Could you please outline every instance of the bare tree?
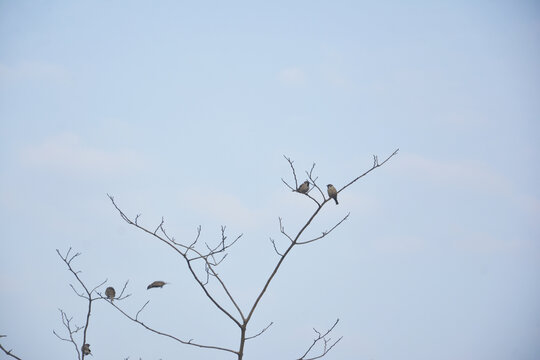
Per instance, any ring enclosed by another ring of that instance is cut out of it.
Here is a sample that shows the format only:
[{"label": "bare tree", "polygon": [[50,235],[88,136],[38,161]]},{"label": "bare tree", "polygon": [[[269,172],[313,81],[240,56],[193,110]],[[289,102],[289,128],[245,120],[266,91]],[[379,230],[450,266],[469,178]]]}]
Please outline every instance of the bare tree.
[{"label": "bare tree", "polygon": [[[283,263],[295,247],[309,244],[322,239],[348,219],[349,213],[330,228],[322,231],[320,235],[312,238],[303,238],[304,233],[328,202],[332,199],[321,188],[314,173],[315,162],[310,170],[305,172],[312,189],[307,189],[305,182],[300,189],[293,160],[284,156],[290,166],[294,183],[290,183],[282,179],[283,183],[291,190],[309,198],[315,205],[315,209],[296,233],[292,235],[286,231],[282,218],[279,218],[279,231],[285,237],[287,244],[281,251],[276,241],[269,238],[274,250],[278,257],[277,261],[254,301],[248,308],[242,309],[216,269],[227,257],[227,251],[242,237],[242,233],[230,240],[226,234],[226,228],[222,225],[220,241],[213,245],[200,241],[202,227],[198,226],[195,238],[190,242],[178,241],[166,231],[164,217],[157,226],[150,228],[140,224],[140,214],[130,217],[120,208],[112,196],[108,195],[114,207],[124,221],[149,235],[156,240],[164,244],[179,255],[192,277],[208,300],[214,306],[227,318],[238,327],[239,345],[234,348],[200,343],[193,339],[181,338],[156,329],[139,319],[140,313],[148,306],[148,301],[134,314],[130,314],[112,301],[107,302],[126,318],[152,332],[186,345],[230,353],[239,360],[243,359],[246,342],[260,336],[272,326],[273,322],[252,335],[248,334],[248,326],[260,302]],[[79,347],[72,335],[83,329],[82,344],[86,344],[88,326],[91,312],[92,302],[99,299],[108,299],[96,290],[105,284],[106,280],[89,291],[71,265],[72,260],[80,254],[78,253],[69,258],[69,251],[64,257],[57,251],[84,290],[79,292],[71,285],[76,294],[89,302],[85,325],[80,327],[71,325],[71,319],[61,310],[62,320],[69,334],[67,338],[56,334],[60,339],[73,343],[80,359],[84,359],[84,355],[80,356]],[[317,336],[298,360],[309,360],[323,358],[342,338],[333,341],[329,336],[339,322],[338,318],[331,327],[324,333],[315,330]],[[337,190],[337,195],[366,175],[384,164],[397,154],[397,149],[379,164],[378,157],[374,155],[372,167],[356,177]],[[217,294],[209,286],[210,281],[214,282],[225,296],[225,300],[218,300]],[[127,285],[127,281],[122,292],[120,299]],[[197,270],[204,268],[204,272]]]},{"label": "bare tree", "polygon": [[[67,331],[67,337],[59,335],[54,329],[53,332],[59,339],[73,344],[79,360],[85,359],[86,356],[90,354],[89,345],[87,341],[87,332],[89,327],[92,310],[92,304],[94,301],[104,299],[104,298],[97,290],[107,282],[107,279],[102,282],[90,290],[89,289],[82,280],[79,275],[81,271],[75,271],[71,264],[75,258],[81,255],[81,253],[70,254],[72,249],[70,248],[63,256],[58,249],[56,251],[60,257],[67,266],[69,271],[73,274],[79,284],[83,289],[78,291],[72,283],[70,286],[75,293],[80,297],[86,300],[88,304],[84,326],[79,326],[73,323],[73,317],[69,317],[61,308],[60,310],[63,325]],[[122,291],[116,300],[122,300],[131,295],[122,296],[127,286],[128,282],[126,282]],[[82,339],[79,343],[75,340],[80,330],[83,330]]]}]

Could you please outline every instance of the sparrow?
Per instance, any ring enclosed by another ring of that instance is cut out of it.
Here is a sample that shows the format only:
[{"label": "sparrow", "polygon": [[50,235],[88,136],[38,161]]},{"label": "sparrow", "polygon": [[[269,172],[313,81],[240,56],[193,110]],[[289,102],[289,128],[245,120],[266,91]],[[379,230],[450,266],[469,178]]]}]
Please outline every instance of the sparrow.
[{"label": "sparrow", "polygon": [[105,296],[106,294],[107,298],[111,300],[111,303],[114,299],[115,295],[116,295],[115,290],[113,287],[107,287],[105,291]]},{"label": "sparrow", "polygon": [[309,181],[305,181],[300,185],[296,191],[300,193],[305,194],[309,191]]},{"label": "sparrow", "polygon": [[338,203],[337,196],[337,192],[335,188],[332,184],[328,184],[327,187],[328,196],[333,199],[335,200],[336,206]]},{"label": "sparrow", "polygon": [[84,355],[88,355],[91,354],[90,345],[91,344],[84,344],[81,349]]},{"label": "sparrow", "polygon": [[158,287],[161,288],[167,283],[163,281],[155,281],[148,285],[147,289],[156,288]]}]

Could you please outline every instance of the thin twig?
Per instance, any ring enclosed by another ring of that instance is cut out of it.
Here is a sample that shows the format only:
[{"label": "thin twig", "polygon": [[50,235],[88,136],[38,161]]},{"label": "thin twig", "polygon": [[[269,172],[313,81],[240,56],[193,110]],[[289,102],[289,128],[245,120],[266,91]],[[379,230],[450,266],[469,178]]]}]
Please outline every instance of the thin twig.
[{"label": "thin twig", "polygon": [[73,336],[73,334],[75,334],[79,331],[85,327],[81,326],[75,325],[75,329],[72,329],[71,324],[73,317],[68,318],[67,314],[61,309],[59,309],[59,310],[61,314],[62,322],[64,326],[67,330],[68,331],[69,339],[67,338],[62,337],[54,330],[53,329],[53,334],[57,336],[58,338],[62,340],[73,344],[74,345],[78,360],[79,359],[81,359],[81,355],[79,351],[79,347],[75,340]]},{"label": "thin twig", "polygon": [[124,298],[123,295],[126,289],[129,282],[129,280],[127,280],[124,285],[120,294],[116,299],[118,300],[122,300],[130,296],[131,296],[131,294],[127,294]]},{"label": "thin twig", "polygon": [[[21,360],[23,360],[17,356],[11,352],[13,351],[5,349],[0,343],[0,349],[7,355],[16,359]],[[6,335],[0,335],[0,337],[6,337]]]},{"label": "thin twig", "polygon": [[257,337],[264,333],[272,324],[273,326],[273,322],[270,322],[269,324],[258,333],[252,336],[246,337],[245,340],[249,340]]},{"label": "thin twig", "polygon": [[323,198],[323,202],[325,200],[325,196],[323,192],[319,186],[317,185],[316,181],[318,178],[319,177],[314,178],[313,175],[313,173],[316,163],[313,163],[313,164],[309,172],[306,171],[306,173],[309,179],[313,185],[313,187],[317,188],[317,189],[321,195],[321,197]]},{"label": "thin twig", "polygon": [[[313,341],[313,343],[309,346],[307,350],[298,360],[312,360],[321,358],[327,354],[342,338],[342,337],[332,343],[330,338],[326,338],[330,332],[332,332],[335,327],[339,321],[339,317],[335,322],[330,329],[329,329],[323,334],[314,328],[312,329],[317,333],[317,337]],[[323,342],[323,346],[322,353],[318,356],[307,358],[306,357],[316,344],[322,340]]]},{"label": "thin twig", "polygon": [[149,299],[139,310],[136,314],[135,319],[136,320],[138,321],[138,317],[139,315],[147,305],[150,301]]},{"label": "thin twig", "polygon": [[[217,308],[234,322],[238,327],[242,326],[239,320],[235,318],[232,314],[221,305],[207,289],[204,282],[199,279],[191,263],[191,259],[187,257],[188,250],[195,252],[196,254],[208,264],[207,258],[201,253],[192,247],[181,244],[178,245],[187,251],[183,252],[177,248],[176,244],[136,223],[130,219],[124,213],[118,206],[111,195],[108,196],[113,205],[119,213],[122,218],[129,224],[153,236],[160,241],[171,247],[175,251],[184,258],[191,274],[207,297]],[[243,320],[244,317],[238,305],[223,282],[217,274],[213,272],[213,274],[218,281],[232,303],[239,313]]]},{"label": "thin twig", "polygon": [[283,254],[278,251],[276,246],[275,241],[274,239],[270,238],[270,240],[273,246],[275,251],[278,255],[279,256],[283,256]]},{"label": "thin twig", "polygon": [[[216,346],[209,345],[205,345],[193,342],[193,339],[187,340],[183,340],[179,338],[174,336],[154,329],[150,327],[141,321],[136,318],[131,316],[124,311],[115,304],[111,302],[108,303],[117,309],[121,313],[126,317],[132,321],[140,325],[146,329],[152,332],[172,339],[183,344],[195,346],[201,348],[211,349],[224,351],[236,354],[238,354],[238,352],[227,348]],[[137,314],[138,315],[142,309],[146,306],[147,302],[139,311]]]},{"label": "thin twig", "polygon": [[293,243],[294,241],[291,236],[287,234],[284,228],[283,222],[281,217],[278,218],[279,222],[280,232],[284,235]]},{"label": "thin twig", "polygon": [[294,190],[298,188],[298,183],[295,170],[293,165],[294,161],[293,161],[289,158],[284,155],[283,156],[288,162],[292,170],[294,179],[295,181],[295,185]]},{"label": "thin twig", "polygon": [[297,190],[291,186],[282,178],[281,177],[282,182],[290,189],[294,192],[295,191]]},{"label": "thin twig", "polygon": [[297,245],[301,245],[306,244],[319,240],[323,238],[329,234],[342,223],[346,220],[347,220],[350,214],[349,212],[345,217],[341,220],[329,230],[322,232],[322,235],[317,237],[310,240],[304,241],[301,242],[301,241],[296,242]]},{"label": "thin twig", "polygon": [[[75,258],[81,255],[81,253],[75,253],[72,257],[68,257],[72,249],[70,246],[64,257],[57,248],[56,251],[57,253],[67,266],[69,270],[75,277],[84,290],[86,294],[78,292],[72,284],[70,285],[74,292],[79,296],[86,299],[88,302],[85,325],[81,328],[83,329],[82,344],[87,344],[87,333],[89,325],[92,308],[92,302],[103,297],[99,293],[97,297],[92,296],[93,292],[97,294],[97,289],[105,284],[107,279],[90,290],[88,288],[79,276],[81,272],[74,270],[71,264]],[[82,351],[82,357],[79,351],[79,347],[71,335],[81,329],[78,329],[72,333],[70,328],[64,321],[64,315],[67,320],[67,315],[62,311],[63,315],[63,320],[64,324],[70,333],[70,340],[75,346],[79,359],[84,360],[86,355]],[[71,320],[69,318],[68,325]],[[54,334],[61,338],[57,334]]]},{"label": "thin twig", "polygon": [[355,182],[369,173],[375,169],[382,166],[383,165],[389,160],[397,154],[399,150],[399,148],[398,148],[381,163],[378,162],[378,158],[374,155],[374,163],[372,167],[368,170],[359,176],[354,179],[337,191],[337,193],[339,193],[351,185]]}]

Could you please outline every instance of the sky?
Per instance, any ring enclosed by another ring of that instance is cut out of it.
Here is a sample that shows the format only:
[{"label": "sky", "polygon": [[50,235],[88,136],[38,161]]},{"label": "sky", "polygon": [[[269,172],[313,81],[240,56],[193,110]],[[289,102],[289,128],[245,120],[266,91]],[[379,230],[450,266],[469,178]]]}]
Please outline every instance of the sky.
[{"label": "sky", "polygon": [[[123,222],[107,197],[110,193],[129,217],[141,214],[139,222],[153,230],[164,217],[166,230],[179,241],[191,243],[201,225],[201,242],[217,244],[224,224],[229,240],[243,233],[218,271],[242,309],[251,305],[278,260],[269,238],[282,250],[289,241],[279,232],[279,216],[287,232],[296,233],[315,210],[313,201],[288,189],[281,180],[294,181],[285,156],[292,158],[301,182],[314,162],[318,185],[334,184],[338,189],[371,167],[374,154],[382,160],[399,148],[398,155],[339,194],[340,204],[327,203],[302,239],[322,233],[350,212],[349,219],[322,240],[292,249],[249,324],[249,335],[274,322],[264,334],[246,343],[245,360],[297,359],[311,343],[315,329],[325,330],[340,318],[331,338],[344,337],[324,359],[407,360],[449,359],[532,360],[540,358],[540,124],[540,5],[534,1],[289,1],[257,2],[109,1],[0,1],[0,324],[1,344],[22,358],[76,359],[73,346],[54,337],[53,330],[65,336],[58,308],[65,310],[77,325],[83,324],[87,305],[68,285],[78,286],[55,250],[80,252],[73,265],[90,288],[105,280],[118,291],[127,280],[130,297],[116,303],[132,315],[149,299],[142,321],[158,330],[207,344],[237,348],[238,328],[211,304],[192,278],[183,260],[160,242]],[[104,301],[95,302],[87,335],[95,359],[235,359],[230,354],[186,346],[143,330]],[[162,289],[145,290],[154,279],[170,282]]]}]

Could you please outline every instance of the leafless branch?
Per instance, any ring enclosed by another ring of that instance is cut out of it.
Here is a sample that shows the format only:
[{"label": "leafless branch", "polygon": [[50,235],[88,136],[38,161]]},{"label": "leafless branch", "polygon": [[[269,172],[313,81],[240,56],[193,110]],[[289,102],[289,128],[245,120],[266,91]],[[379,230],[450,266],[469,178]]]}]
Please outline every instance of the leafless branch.
[{"label": "leafless branch", "polygon": [[132,295],[130,294],[126,294],[128,295],[124,296],[123,295],[126,289],[129,282],[129,280],[127,280],[124,285],[119,295],[116,299],[118,300],[122,300],[130,296]]},{"label": "leafless branch", "polygon": [[245,340],[249,340],[257,337],[264,333],[272,324],[273,326],[273,322],[270,322],[269,324],[258,333],[252,336],[246,337]]},{"label": "leafless branch", "polygon": [[[226,244],[227,237],[225,233],[226,227],[222,225],[221,230],[221,241],[213,248],[211,248],[207,243],[206,246],[209,252],[203,256],[201,256],[204,257],[208,258],[209,256],[213,257],[215,255],[223,252],[235,244],[243,235],[243,234],[238,235],[233,241],[228,244]],[[198,255],[198,257],[191,258],[190,260],[195,260],[202,257]]]},{"label": "leafless branch", "polygon": [[136,320],[138,320],[138,317],[139,315],[150,301],[148,300],[139,310],[136,314],[135,319]]},{"label": "leafless branch", "polygon": [[[72,250],[70,246],[64,257],[57,248],[56,251],[59,256],[64,262],[67,266],[69,270],[75,277],[84,290],[86,294],[77,292],[73,285],[70,284],[71,287],[78,296],[85,298],[88,302],[88,309],[86,315],[86,319],[84,327],[82,327],[83,331],[83,335],[82,344],[87,344],[87,333],[89,325],[92,308],[92,302],[98,299],[102,298],[100,294],[97,294],[97,289],[103,285],[108,281],[106,280],[104,281],[90,290],[88,288],[79,276],[80,271],[75,271],[71,264],[76,257],[81,255],[81,253],[77,253],[70,257],[68,256]],[[72,338],[72,333],[70,333],[70,338],[75,346],[77,351],[78,356],[79,359],[84,360],[85,356],[84,352],[80,353],[79,348],[76,343]],[[98,296],[92,296],[95,292]],[[63,325],[67,327],[65,323]],[[79,329],[74,332],[81,330]],[[70,331],[70,328],[67,329]]]},{"label": "leafless branch", "polygon": [[[317,333],[317,337],[313,341],[313,343],[309,346],[307,350],[298,360],[312,360],[321,358],[327,354],[342,338],[342,336],[335,341],[333,343],[331,338],[327,338],[328,334],[330,334],[338,323],[340,319],[337,319],[330,329],[329,329],[323,334],[314,328],[313,330]],[[316,344],[320,342],[322,339],[322,345],[321,354],[313,357],[307,357]]]},{"label": "leafless branch", "polygon": [[[13,358],[20,360],[23,360],[17,356],[16,355],[12,353],[12,350],[8,350],[1,345],[3,344],[0,344],[0,349],[7,355]],[[6,335],[0,335],[0,337],[6,337]]]},{"label": "leafless branch", "polygon": [[274,239],[270,238],[270,240],[273,246],[275,251],[278,255],[279,256],[283,256],[283,254],[278,251],[276,246],[275,241]]},{"label": "leafless branch", "polygon": [[162,217],[160,224],[157,226],[154,232],[154,236],[156,234],[159,229],[160,229],[165,233],[164,229],[163,231],[162,225],[164,224],[164,217]]},{"label": "leafless branch", "polygon": [[168,240],[169,245],[177,250],[177,252],[181,253],[180,249],[176,246],[180,246],[182,248],[186,248],[183,244],[176,242],[176,240],[168,235],[163,225],[164,225],[164,219],[162,216],[162,221],[156,229],[156,230],[153,234],[155,237],[158,229],[160,229],[167,242]]},{"label": "leafless branch", "polygon": [[329,230],[323,231],[321,235],[317,237],[310,240],[304,241],[297,241],[296,244],[299,245],[307,244],[321,239],[329,234],[342,223],[346,220],[347,220],[350,214],[349,212],[345,217],[341,220]]},{"label": "leafless branch", "polygon": [[[293,190],[296,190],[298,187],[298,183],[294,166],[293,165],[294,161],[293,161],[289,158],[284,155],[283,156],[288,162],[292,170],[294,179],[295,181],[295,186]],[[283,179],[282,180],[286,185],[290,187]]]},{"label": "leafless branch", "polygon": [[203,286],[206,286],[208,284],[210,277],[210,268],[209,270],[208,265],[209,264],[205,263],[205,269],[206,279],[204,283],[203,282]]},{"label": "leafless branch", "polygon": [[[73,335],[82,330],[84,332],[82,344],[86,344],[86,332],[88,328],[92,302],[99,299],[107,300],[107,298],[101,295],[97,290],[97,289],[105,284],[107,280],[104,281],[89,291],[87,287],[78,275],[78,272],[73,269],[70,262],[74,258],[68,259],[70,249],[65,257],[61,255],[57,249],[57,252],[64,262],[68,265],[68,269],[75,275],[81,286],[85,289],[86,295],[83,294],[85,299],[87,299],[89,304],[85,326],[72,325],[72,318],[69,318],[65,312],[59,309],[62,316],[62,321],[68,332],[68,337],[63,337],[53,330],[53,333],[60,339],[72,343],[76,349],[78,358],[80,360],[85,358],[85,354],[79,351],[79,347]],[[193,340],[186,341],[165,333],[156,330],[149,327],[139,320],[138,317],[148,304],[148,300],[137,312],[135,317],[130,316],[115,304],[111,302],[108,302],[125,316],[149,330],[157,334],[172,338],[182,343],[204,348],[214,349],[236,353],[234,350],[227,349],[225,348],[194,343]],[[120,300],[126,298],[132,294],[124,295],[129,281],[126,281],[119,296],[115,299]],[[99,296],[93,296],[94,293]]]},{"label": "leafless branch", "polygon": [[[323,200],[324,202],[325,198],[324,194],[323,192],[316,182],[318,178],[319,177],[314,177],[313,173],[316,163],[313,163],[313,164],[309,172],[306,171],[308,178],[312,184],[319,192],[320,193]],[[313,199],[318,203],[316,204],[320,204],[315,199]]]},{"label": "leafless branch", "polygon": [[64,327],[67,329],[69,338],[65,338],[60,336],[54,329],[53,331],[54,335],[56,335],[59,339],[73,344],[77,353],[77,358],[81,360],[81,354],[79,350],[79,347],[76,342],[73,336],[75,334],[79,331],[85,327],[81,326],[74,325],[75,327],[76,328],[72,328],[71,322],[73,318],[73,317],[68,318],[67,314],[61,309],[59,309]]},{"label": "leafless branch", "polygon": [[[227,348],[198,344],[194,343],[192,339],[186,341],[165,333],[152,329],[137,319],[146,304],[137,313],[135,317],[129,315],[112,302],[109,303],[131,320],[157,334],[169,337],[181,343],[200,347],[220,350],[233,353],[238,356],[238,360],[242,360],[246,340],[259,336],[270,327],[272,323],[255,335],[246,337],[246,329],[258,305],[284,261],[295,246],[310,243],[321,239],[329,234],[349,218],[349,213],[345,216],[329,230],[323,231],[320,236],[304,241],[300,240],[306,230],[331,198],[325,196],[325,192],[317,184],[318,177],[314,175],[315,163],[313,163],[310,170],[306,172],[310,183],[318,192],[322,200],[315,199],[309,191],[305,194],[318,205],[301,228],[293,235],[286,232],[281,218],[279,218],[280,232],[291,242],[283,253],[278,250],[275,241],[270,238],[275,251],[279,256],[278,260],[250,308],[246,317],[225,284],[214,268],[222,262],[227,255],[225,251],[237,241],[242,235],[238,236],[233,242],[227,244],[227,237],[225,233],[225,227],[222,227],[221,239],[217,245],[213,246],[204,243],[206,248],[202,250],[197,250],[201,232],[201,226],[197,227],[197,236],[191,244],[185,245],[171,237],[165,231],[163,218],[157,228],[153,231],[138,224],[139,214],[132,220],[118,207],[112,196],[108,195],[112,203],[124,221],[149,234],[170,247],[184,258],[190,272],[206,296],[217,308],[234,322],[240,329],[241,334],[239,351],[235,351]],[[342,338],[333,341],[327,336],[339,322],[339,318],[330,329],[324,334],[314,329],[318,336],[313,343],[299,360],[311,360],[320,358],[327,354]],[[207,288],[210,277],[216,279],[230,302],[238,312],[240,319],[233,315],[220,304]],[[375,156],[372,168],[355,178],[340,189],[338,193],[345,189],[370,172],[383,165],[391,158],[397,154],[398,149],[382,162]],[[290,185],[282,178],[282,182],[291,190],[298,191],[298,180],[293,160],[284,156],[290,166],[294,180],[294,186]],[[193,265],[199,260],[203,261],[206,275],[206,282],[202,281],[195,271]],[[315,356],[309,355],[317,344],[321,344],[322,348],[321,354]],[[157,234],[160,229],[162,234]]]},{"label": "leafless branch", "polygon": [[281,217],[278,218],[279,222],[280,232],[285,236],[291,241],[291,243],[295,241],[291,238],[291,236],[287,234],[284,228],[283,222]]},{"label": "leafless branch", "polygon": [[[315,210],[293,239],[292,237],[285,233],[281,219],[280,220],[280,231],[290,239],[291,243],[280,258],[265,283],[262,289],[259,293],[246,318],[246,324],[250,320],[261,299],[264,295],[283,262],[294,246],[298,244],[299,240],[303,233],[309,226],[324,206],[331,198],[324,198],[324,193],[318,188],[324,200]],[[343,190],[350,185],[376,168],[381,166],[385,163],[392,157],[397,154],[397,150],[381,163],[376,163],[372,168],[353,180],[339,191]],[[288,162],[293,172],[294,179],[297,185],[296,177],[296,173],[293,165],[293,161],[288,157],[284,156]],[[313,184],[314,180],[313,176],[313,170],[315,165],[313,165],[308,175]],[[333,230],[349,217],[347,215],[337,224],[330,230],[327,233]],[[308,240],[308,242],[318,240],[313,238],[312,240]],[[327,236],[323,233],[322,237]]]},{"label": "leafless branch", "polygon": [[[65,262],[68,267],[69,271],[72,272],[75,277],[79,283],[84,289],[87,295],[90,297],[91,293],[90,292],[82,281],[78,275],[81,272],[79,271],[76,272],[71,266],[71,263],[75,257],[82,255],[80,254],[82,253],[77,253],[74,255],[68,260],[69,253],[71,252],[71,246],[64,257],[63,257],[57,248],[56,251],[60,258]],[[79,294],[76,290],[75,293]],[[73,286],[71,287],[75,290]]]},{"label": "leafless branch", "polygon": [[[311,199],[312,200],[318,205],[316,206],[320,206],[320,205],[319,201],[312,196],[311,196],[309,192],[304,194],[302,195],[304,195]],[[319,188],[318,187],[318,186],[315,185],[315,187]]]},{"label": "leafless branch", "polygon": [[[295,180],[295,188],[294,188],[290,185],[282,178],[281,179],[284,184],[290,189],[294,192],[297,192],[298,187],[298,183],[295,169],[293,165],[293,161],[289,158],[284,156],[286,158],[289,163],[292,170],[293,176]],[[315,164],[314,162],[313,164],[310,172],[305,171],[310,181],[310,183],[321,191],[319,187],[317,186],[316,182],[317,178],[313,179],[312,174]],[[310,193],[312,189],[311,188],[305,193],[301,193],[306,196],[312,200],[319,206],[321,206],[320,205],[319,201],[312,196],[311,197]],[[324,195],[323,198],[324,200]]]},{"label": "leafless branch", "polygon": [[108,303],[114,307],[127,318],[143,327],[148,330],[156,334],[170,338],[176,341],[186,345],[190,345],[201,348],[219,350],[232,353],[234,354],[238,354],[238,352],[230,349],[218,346],[206,345],[201,344],[193,342],[193,339],[187,340],[183,340],[179,338],[174,336],[154,329],[137,319],[138,315],[144,308],[148,302],[138,311],[135,317],[131,316],[122,309],[115,304],[111,302]]},{"label": "leafless branch", "polygon": [[399,149],[397,149],[390,155],[381,163],[378,162],[378,158],[375,154],[374,157],[374,162],[372,167],[359,176],[354,179],[337,191],[339,193],[351,185],[355,182],[369,173],[375,169],[382,166],[383,165],[398,153]]},{"label": "leafless branch", "polygon": [[[181,244],[178,245],[184,249],[185,249],[185,253],[175,246],[179,243],[174,243],[167,239],[151,231],[129,219],[117,205],[112,196],[108,195],[113,205],[119,213],[122,218],[129,224],[151,235],[160,241],[166,244],[183,257],[193,278],[194,278],[207,297],[218,309],[232,320],[237,326],[241,327],[240,321],[234,317],[231,313],[222,306],[208,290],[205,285],[206,285],[197,275],[191,263],[194,259],[188,258],[187,254],[188,250],[197,254],[197,259],[202,259],[207,265],[208,263],[207,255],[204,255],[194,248],[194,247]],[[213,270],[210,265],[210,270],[212,271],[212,275],[216,278],[232,303],[239,313],[242,319],[244,317],[234,298],[229,291],[221,279]]]},{"label": "leafless branch", "polygon": [[88,298],[85,294],[81,292],[80,294],[71,283],[70,285],[69,283],[69,285],[76,294],[80,297],[85,299],[89,299]]},{"label": "leafless branch", "polygon": [[296,189],[291,186],[282,178],[281,177],[282,182],[290,189],[293,191],[296,191]]},{"label": "leafless branch", "polygon": [[107,279],[105,280],[101,283],[93,288],[90,293],[91,293],[95,292],[98,288],[104,285],[108,280]]},{"label": "leafless branch", "polygon": [[305,230],[311,223],[320,211],[323,208],[321,204],[315,211],[308,220],[299,231],[294,239],[291,240],[291,244],[289,246],[283,254],[275,266],[272,272],[266,281],[262,289],[259,293],[249,312],[245,322],[249,322],[257,306],[267,290],[271,282],[275,276],[281,265],[287,256],[293,248],[300,237]]},{"label": "leafless branch", "polygon": [[[121,301],[131,296],[133,294],[126,294],[125,296],[123,295],[126,289],[129,282],[129,280],[127,280],[124,285],[119,295],[113,298],[113,300]],[[105,300],[110,300],[109,297],[105,296],[100,292],[96,291],[96,294],[98,294],[99,298]]]},{"label": "leafless branch", "polygon": [[197,235],[194,241],[189,245],[184,254],[185,256],[187,253],[187,251],[191,250],[196,244],[198,241],[200,237],[202,228],[200,224],[197,228]]}]

